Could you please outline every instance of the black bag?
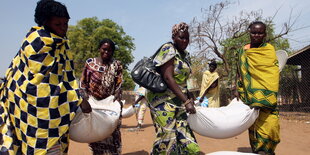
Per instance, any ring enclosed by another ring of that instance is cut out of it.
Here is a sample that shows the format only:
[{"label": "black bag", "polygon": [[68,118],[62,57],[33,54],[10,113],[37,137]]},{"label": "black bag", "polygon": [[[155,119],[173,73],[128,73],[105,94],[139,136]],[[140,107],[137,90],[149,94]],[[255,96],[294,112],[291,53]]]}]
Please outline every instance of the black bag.
[{"label": "black bag", "polygon": [[137,62],[137,63],[134,67],[131,72],[132,80],[141,86],[151,91],[156,93],[160,93],[166,91],[167,87],[167,85],[162,77],[160,73],[158,73],[156,68],[153,62],[153,60],[158,53],[161,49],[163,45],[156,51],[156,52],[154,55],[149,58],[145,57],[141,60]]}]

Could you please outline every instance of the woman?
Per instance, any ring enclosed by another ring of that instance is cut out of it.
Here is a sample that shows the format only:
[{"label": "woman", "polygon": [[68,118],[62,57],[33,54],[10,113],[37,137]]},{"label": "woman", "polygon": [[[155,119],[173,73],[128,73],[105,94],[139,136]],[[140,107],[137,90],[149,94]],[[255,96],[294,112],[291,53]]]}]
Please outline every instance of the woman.
[{"label": "woman", "polygon": [[172,37],[173,43],[167,43],[163,45],[160,51],[154,59],[154,62],[159,69],[160,74],[162,75],[169,88],[166,92],[160,93],[148,92],[147,97],[150,104],[151,114],[154,124],[156,132],[156,137],[151,154],[199,154],[199,147],[187,121],[187,116],[186,112],[193,114],[196,112],[193,104],[193,99],[187,95],[186,82],[191,72],[189,58],[189,53],[185,50],[189,43],[189,38],[188,25],[182,22],[182,23],[174,25],[172,31]]},{"label": "woman", "polygon": [[279,69],[275,49],[271,44],[265,42],[264,40],[266,36],[266,25],[259,21],[257,21],[250,24],[249,29],[251,42],[247,45],[245,45],[243,49],[239,51],[239,55],[238,72],[239,76],[237,97],[240,97],[243,102],[251,107],[260,109],[259,116],[253,125],[249,129],[249,134],[250,142],[253,152],[261,154],[275,154],[275,148],[280,141],[279,130],[280,130],[279,123],[279,112],[277,106],[277,98],[279,83]]},{"label": "woman", "polygon": [[208,107],[215,108],[220,107],[219,93],[219,89],[218,84],[219,76],[217,72],[216,73],[217,63],[213,60],[209,65],[209,70],[208,70],[204,72],[201,85],[200,96],[199,102],[202,104],[205,98],[206,97],[208,101]]},{"label": "woman", "polygon": [[137,110],[136,116],[138,124],[137,123],[137,127],[138,129],[142,128],[143,123],[144,119],[144,117],[147,107],[147,101],[145,97],[146,89],[144,87],[137,85],[136,85],[134,90],[136,94],[135,95],[135,103],[134,101],[133,105],[138,107]]},{"label": "woman", "polygon": [[[103,39],[99,44],[99,56],[95,58],[89,58],[86,62],[82,75],[81,80],[81,87],[84,88],[87,94],[93,96],[95,99],[100,100],[107,98],[111,95],[115,96],[114,100],[121,102],[121,95],[122,73],[122,67],[121,62],[113,59],[113,54],[115,50],[115,45],[113,41],[109,39]],[[120,128],[121,122],[119,122],[117,129],[113,132],[111,136],[101,141],[90,143],[89,145],[94,155],[109,154],[121,154],[121,137]]]},{"label": "woman", "polygon": [[37,3],[35,11],[35,21],[38,25],[31,28],[27,34],[18,53],[14,58],[6,73],[5,78],[0,90],[0,139],[0,154],[40,154],[53,153],[60,154],[60,148],[62,153],[67,153],[69,140],[68,135],[69,124],[75,115],[75,112],[82,101],[78,93],[78,84],[75,78],[72,54],[69,49],[66,33],[68,28],[68,22],[70,18],[65,5],[53,0],[42,0]]}]

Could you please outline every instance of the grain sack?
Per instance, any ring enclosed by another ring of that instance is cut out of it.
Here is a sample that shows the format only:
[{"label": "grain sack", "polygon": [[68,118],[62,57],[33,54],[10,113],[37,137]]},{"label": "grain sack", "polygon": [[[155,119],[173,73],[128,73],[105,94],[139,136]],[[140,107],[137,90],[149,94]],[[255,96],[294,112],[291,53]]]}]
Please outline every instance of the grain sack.
[{"label": "grain sack", "polygon": [[259,114],[259,110],[252,109],[248,106],[244,104],[241,100],[237,101],[235,97],[228,106],[216,108],[196,107],[196,114],[189,114],[188,118],[188,122],[192,130],[201,135],[208,137],[221,139],[228,138],[239,135],[250,127],[255,121]]},{"label": "grain sack", "polygon": [[218,151],[216,152],[215,152],[207,154],[205,155],[256,155],[258,154],[250,153],[237,152],[231,151]]},{"label": "grain sack", "polygon": [[122,110],[122,118],[128,118],[132,116],[136,113],[136,109],[132,106],[128,106],[130,107],[124,108]]},{"label": "grain sack", "polygon": [[92,108],[92,113],[83,113],[79,107],[75,117],[71,123],[69,131],[70,139],[82,143],[89,143],[99,141],[104,139],[111,135],[116,128],[117,127],[120,115],[120,105],[118,101],[113,102],[114,96],[110,96],[103,100],[98,101],[93,97],[91,96],[88,101]]}]

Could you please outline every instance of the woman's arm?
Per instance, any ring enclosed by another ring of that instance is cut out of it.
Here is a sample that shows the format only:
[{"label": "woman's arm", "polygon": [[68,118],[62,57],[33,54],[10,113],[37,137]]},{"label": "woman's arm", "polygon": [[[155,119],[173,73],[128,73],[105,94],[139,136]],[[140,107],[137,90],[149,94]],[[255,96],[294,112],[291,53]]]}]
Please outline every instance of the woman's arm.
[{"label": "woman's arm", "polygon": [[240,76],[239,70],[237,67],[235,82],[235,87],[236,87],[233,93],[234,95],[237,99],[237,101],[239,101],[240,95],[238,91],[238,86],[239,88],[238,84],[238,80],[239,81],[241,77]]},{"label": "woman's arm", "polygon": [[84,67],[84,69],[81,76],[80,81],[80,86],[79,93],[83,100],[81,104],[80,103],[80,107],[83,113],[89,113],[93,110],[92,109],[89,103],[88,102],[89,97],[87,88],[88,90],[89,78],[89,73],[87,71],[87,64],[85,64]]},{"label": "woman's arm", "polygon": [[218,78],[217,80],[213,82],[210,86],[210,87],[207,88],[204,92],[199,101],[200,103],[204,101],[203,100],[205,96],[208,92],[210,89],[215,88],[218,86]]},{"label": "woman's arm", "polygon": [[121,103],[122,96],[122,92],[121,88],[123,79],[123,73],[122,75],[123,69],[123,68],[120,62],[121,61],[117,61],[117,66],[118,66],[116,71],[115,84],[115,91],[114,95],[115,95],[114,101],[116,100],[120,102]]},{"label": "woman's arm", "polygon": [[179,86],[174,79],[173,75],[174,73],[174,61],[175,59],[173,58],[160,67],[160,71],[163,78],[167,84],[169,89],[184,103],[185,103],[185,105],[187,112],[192,113],[196,113],[196,111],[193,105],[193,100],[191,100],[184,94]]},{"label": "woman's arm", "polygon": [[82,98],[83,99],[81,105],[80,103],[80,107],[83,113],[88,113],[92,112],[92,109],[88,101],[89,96],[87,94],[85,90],[86,89],[80,88],[79,91],[79,93]]},{"label": "woman's arm", "polygon": [[138,104],[141,100],[145,98],[144,96],[140,95],[138,99],[133,103],[133,105]]}]

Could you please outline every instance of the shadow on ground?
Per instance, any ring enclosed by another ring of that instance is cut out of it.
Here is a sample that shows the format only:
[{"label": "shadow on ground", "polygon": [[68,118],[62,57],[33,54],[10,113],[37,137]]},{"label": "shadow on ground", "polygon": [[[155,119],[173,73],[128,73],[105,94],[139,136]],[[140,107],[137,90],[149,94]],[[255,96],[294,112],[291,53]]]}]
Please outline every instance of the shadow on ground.
[{"label": "shadow on ground", "polygon": [[150,154],[146,151],[145,150],[141,150],[141,151],[132,152],[123,154],[124,155],[148,155]]},{"label": "shadow on ground", "polygon": [[[121,125],[121,128],[136,128],[136,124],[135,126],[130,125],[130,126],[125,125]],[[152,126],[154,125],[152,124],[143,124],[142,129],[145,128]]]},{"label": "shadow on ground", "polygon": [[239,152],[250,153],[252,153],[252,151],[251,147],[240,147],[236,150]]},{"label": "shadow on ground", "polygon": [[[142,151],[138,151],[129,153],[122,154],[125,155],[148,155],[150,154],[146,151],[144,150],[140,150]],[[200,152],[200,155],[205,155],[205,153],[204,152]]]}]

